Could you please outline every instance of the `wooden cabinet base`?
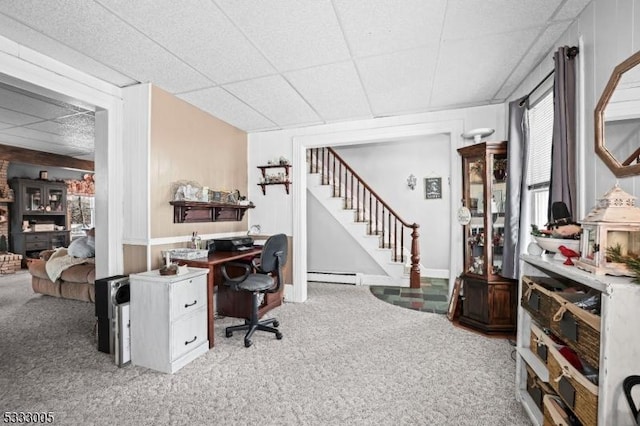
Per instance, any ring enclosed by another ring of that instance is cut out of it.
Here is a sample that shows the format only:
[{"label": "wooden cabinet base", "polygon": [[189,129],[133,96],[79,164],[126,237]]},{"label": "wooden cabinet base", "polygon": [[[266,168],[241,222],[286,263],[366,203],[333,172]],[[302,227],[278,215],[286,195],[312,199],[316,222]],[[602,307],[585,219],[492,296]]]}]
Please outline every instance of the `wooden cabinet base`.
[{"label": "wooden cabinet base", "polygon": [[460,324],[473,328],[484,333],[510,333],[516,330],[517,286],[515,281],[508,280],[489,282],[483,280],[470,278],[465,276],[463,287],[464,297],[462,313],[459,320]]}]

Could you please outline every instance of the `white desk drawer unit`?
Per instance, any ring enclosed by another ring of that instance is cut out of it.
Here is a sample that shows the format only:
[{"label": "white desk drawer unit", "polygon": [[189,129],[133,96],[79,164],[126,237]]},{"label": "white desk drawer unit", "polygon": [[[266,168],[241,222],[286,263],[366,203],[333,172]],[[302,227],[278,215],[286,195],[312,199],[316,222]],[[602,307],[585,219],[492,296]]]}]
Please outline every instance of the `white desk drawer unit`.
[{"label": "white desk drawer unit", "polygon": [[132,364],[141,366],[167,373],[175,372],[208,350],[207,325],[207,269],[189,268],[186,274],[167,276],[160,275],[158,270],[130,275],[130,288],[131,360]]}]

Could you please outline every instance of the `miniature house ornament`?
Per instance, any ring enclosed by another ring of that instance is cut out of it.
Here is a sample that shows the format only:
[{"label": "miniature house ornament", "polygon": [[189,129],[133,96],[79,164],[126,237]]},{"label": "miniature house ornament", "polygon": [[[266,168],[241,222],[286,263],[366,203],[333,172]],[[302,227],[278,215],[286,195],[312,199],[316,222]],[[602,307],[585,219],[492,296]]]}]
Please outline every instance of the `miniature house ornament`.
[{"label": "miniature house ornament", "polygon": [[640,256],[640,208],[635,207],[635,197],[625,192],[617,184],[599,200],[597,205],[582,221],[581,255],[575,265],[582,269],[600,275],[604,274],[634,276],[624,263],[614,262],[607,258],[607,249],[615,248],[620,250],[621,256]]}]

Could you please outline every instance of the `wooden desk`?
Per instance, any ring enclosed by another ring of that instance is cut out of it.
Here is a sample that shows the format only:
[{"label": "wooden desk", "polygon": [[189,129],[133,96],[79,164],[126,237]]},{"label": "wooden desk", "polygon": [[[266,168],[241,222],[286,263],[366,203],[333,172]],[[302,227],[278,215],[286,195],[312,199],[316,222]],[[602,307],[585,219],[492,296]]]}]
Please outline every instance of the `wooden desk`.
[{"label": "wooden desk", "polygon": [[[231,261],[243,260],[248,261],[261,254],[263,248],[256,246],[250,250],[227,252],[217,251],[211,254],[207,258],[188,260],[176,260],[178,264],[194,267],[207,268],[209,272],[207,282],[207,313],[209,348],[214,347],[214,287],[223,281],[221,273],[221,265]],[[249,318],[251,307],[251,294],[243,291],[239,292],[231,290],[224,286],[218,286],[218,311],[220,315],[243,318]],[[283,285],[280,292],[266,295],[265,300],[259,310],[260,316],[282,303]]]}]

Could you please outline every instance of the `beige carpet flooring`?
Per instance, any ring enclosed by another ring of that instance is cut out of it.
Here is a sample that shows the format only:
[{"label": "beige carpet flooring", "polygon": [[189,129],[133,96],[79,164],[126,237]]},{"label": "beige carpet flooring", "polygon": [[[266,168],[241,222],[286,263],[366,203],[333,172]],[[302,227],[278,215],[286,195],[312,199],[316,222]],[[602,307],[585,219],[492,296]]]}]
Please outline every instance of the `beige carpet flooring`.
[{"label": "beige carpet flooring", "polygon": [[256,333],[253,347],[244,348],[241,334],[225,339],[223,327],[238,321],[226,318],[216,322],[216,347],[172,376],[135,366],[117,367],[109,355],[98,352],[95,345],[93,304],[36,295],[30,290],[29,275],[24,273],[0,277],[0,405],[3,411],[53,412],[56,425],[454,425],[530,425],[515,398],[513,349],[506,340],[488,338],[452,326],[443,315],[422,312],[394,306],[378,299],[366,287],[316,283],[309,283],[308,300],[302,304],[288,303],[271,312],[280,319],[284,339],[279,341],[270,334]]}]

